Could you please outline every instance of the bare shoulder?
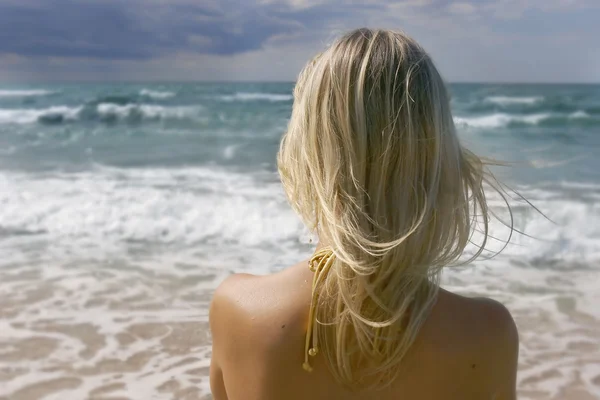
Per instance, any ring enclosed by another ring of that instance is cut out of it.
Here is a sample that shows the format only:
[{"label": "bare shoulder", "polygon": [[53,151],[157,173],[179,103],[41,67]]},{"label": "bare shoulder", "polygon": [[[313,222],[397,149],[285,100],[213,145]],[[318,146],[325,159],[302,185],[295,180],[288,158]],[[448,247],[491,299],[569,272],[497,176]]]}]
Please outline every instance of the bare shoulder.
[{"label": "bare shoulder", "polygon": [[482,298],[473,298],[474,306],[478,308],[476,311],[479,316],[482,327],[486,332],[488,337],[500,340],[503,344],[510,345],[518,345],[518,331],[514,320],[511,314],[505,305],[495,300],[481,297]]},{"label": "bare shoulder", "polygon": [[252,294],[250,289],[252,288],[251,282],[256,281],[259,277],[247,274],[233,274],[225,279],[217,288],[214,292],[209,311],[209,321],[214,341],[215,335],[218,339],[221,333],[234,332],[238,330],[227,329],[233,322],[237,326],[241,323],[245,313],[243,307],[247,302],[248,297]]},{"label": "bare shoulder", "polygon": [[[257,337],[253,343],[259,345],[259,342],[273,343],[275,333],[279,335],[288,330],[282,331],[282,326],[290,327],[292,321],[298,313],[305,313],[308,306],[302,299],[307,299],[305,280],[298,276],[297,268],[291,267],[279,273],[263,276],[258,276],[246,274],[236,274],[229,277],[217,288],[213,296],[209,314],[209,318],[214,340],[219,336],[230,337],[235,335],[246,340],[253,336]],[[237,329],[230,329],[233,325]]]},{"label": "bare shoulder", "polygon": [[443,291],[442,296],[445,300],[446,312],[454,314],[451,321],[456,333],[455,340],[463,344],[467,350],[466,354],[477,375],[477,381],[481,383],[494,399],[515,399],[515,392],[519,345],[518,331],[514,320],[508,309],[501,303],[495,300],[487,298],[470,298]]},{"label": "bare shoulder", "polygon": [[483,364],[485,376],[490,389],[492,398],[497,400],[516,399],[516,386],[519,346],[519,340],[517,327],[508,309],[501,303],[491,299],[483,298],[474,299],[477,304],[481,320],[480,325],[484,335],[481,342],[481,352],[486,355],[488,362]]},{"label": "bare shoulder", "polygon": [[507,342],[518,342],[518,334],[516,325],[512,316],[507,308],[501,303],[495,300],[489,298],[479,297],[475,298],[462,296],[445,290],[440,290],[440,303],[444,302],[441,308],[452,316],[452,320],[459,320],[470,332],[484,340],[492,339],[495,340],[503,338]]},{"label": "bare shoulder", "polygon": [[[227,369],[229,365],[233,365],[239,359],[247,356],[249,350],[245,340],[252,336],[252,315],[249,306],[252,302],[256,288],[255,282],[260,282],[261,277],[245,274],[234,274],[225,279],[215,290],[209,309],[209,322],[212,340],[211,374],[222,369]],[[222,385],[217,379],[212,385],[218,387]]]},{"label": "bare shoulder", "polygon": [[212,394],[215,399],[227,399],[228,397],[223,378],[223,368],[236,360],[236,354],[244,348],[237,346],[236,334],[243,334],[243,329],[239,322],[242,315],[238,306],[239,299],[236,295],[236,290],[250,277],[243,275],[233,275],[224,280],[216,290],[212,299],[209,310],[209,321],[212,338],[212,351],[210,371],[210,383]]},{"label": "bare shoulder", "polygon": [[217,288],[214,293],[212,301],[213,306],[222,304],[223,303],[230,304],[231,301],[235,302],[237,299],[236,293],[241,294],[238,290],[250,287],[249,283],[254,280],[259,279],[259,277],[254,275],[237,273],[239,274],[233,274],[227,277]]}]

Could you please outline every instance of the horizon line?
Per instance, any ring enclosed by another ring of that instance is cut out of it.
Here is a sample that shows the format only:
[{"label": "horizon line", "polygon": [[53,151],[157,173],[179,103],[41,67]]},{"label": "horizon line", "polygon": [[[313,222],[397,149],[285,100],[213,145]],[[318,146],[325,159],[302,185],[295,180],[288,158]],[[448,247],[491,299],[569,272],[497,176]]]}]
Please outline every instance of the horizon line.
[{"label": "horizon line", "polygon": [[[294,84],[296,80],[210,80],[200,79],[178,80],[159,80],[134,80],[120,79],[110,80],[100,79],[98,80],[53,80],[45,81],[41,80],[23,81],[0,81],[0,85],[18,85],[22,84],[26,85],[37,84],[104,84],[114,83],[137,84],[176,84],[180,83],[221,84],[232,84],[239,83],[258,84],[262,83],[277,84]],[[600,81],[504,81],[479,81],[447,80],[446,84],[476,84],[483,85],[487,84],[510,85],[600,85]]]}]

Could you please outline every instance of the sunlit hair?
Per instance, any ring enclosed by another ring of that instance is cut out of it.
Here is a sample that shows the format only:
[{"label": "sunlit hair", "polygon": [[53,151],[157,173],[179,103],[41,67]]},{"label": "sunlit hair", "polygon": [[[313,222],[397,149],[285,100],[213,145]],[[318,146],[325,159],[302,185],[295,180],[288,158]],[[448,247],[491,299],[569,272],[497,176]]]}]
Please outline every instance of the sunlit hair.
[{"label": "sunlit hair", "polygon": [[278,160],[280,176],[289,201],[305,222],[334,253],[335,261],[323,284],[318,287],[317,334],[321,349],[335,378],[350,388],[381,387],[392,382],[404,357],[436,301],[441,268],[457,262],[476,229],[482,233],[473,258],[479,255],[486,243],[490,216],[483,184],[489,180],[484,162],[459,144],[451,113],[447,89],[431,58],[414,40],[402,33],[385,30],[359,29],[346,34],[308,64],[301,73],[295,88],[293,110],[288,129],[282,140]]}]

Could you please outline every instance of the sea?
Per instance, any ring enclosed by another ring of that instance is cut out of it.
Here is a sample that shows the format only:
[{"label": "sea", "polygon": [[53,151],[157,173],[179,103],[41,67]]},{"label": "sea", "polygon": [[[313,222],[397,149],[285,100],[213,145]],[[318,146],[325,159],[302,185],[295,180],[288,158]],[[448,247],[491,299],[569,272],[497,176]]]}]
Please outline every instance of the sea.
[{"label": "sea", "polygon": [[[228,275],[239,272],[267,275],[309,257],[316,240],[287,205],[276,171],[275,157],[291,113],[293,83],[188,83],[43,84],[0,85],[0,399],[17,400],[42,399],[210,399],[208,372],[211,352],[207,316],[212,291]],[[504,302],[514,316],[520,332],[519,399],[600,399],[600,85],[450,84],[455,125],[463,145],[481,155],[505,163],[492,169],[507,190],[515,231],[511,237],[504,223],[511,223],[500,196],[490,192],[489,204],[503,222],[492,223],[489,251],[471,265],[447,268],[442,286],[466,295],[485,296]]]}]

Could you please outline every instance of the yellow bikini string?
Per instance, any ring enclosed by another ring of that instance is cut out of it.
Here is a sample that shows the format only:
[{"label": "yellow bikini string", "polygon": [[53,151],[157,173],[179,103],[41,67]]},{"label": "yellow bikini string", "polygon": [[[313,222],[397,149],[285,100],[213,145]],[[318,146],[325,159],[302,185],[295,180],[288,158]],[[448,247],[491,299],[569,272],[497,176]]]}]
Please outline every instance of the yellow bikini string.
[{"label": "yellow bikini string", "polygon": [[330,248],[323,248],[314,254],[309,261],[309,268],[314,273],[312,285],[312,293],[305,344],[305,360],[303,364],[303,369],[309,372],[313,371],[309,361],[309,356],[313,357],[317,355],[319,350],[318,345],[318,341],[316,317],[316,311],[318,300],[318,288],[323,281],[330,269],[335,259],[335,256]]}]

